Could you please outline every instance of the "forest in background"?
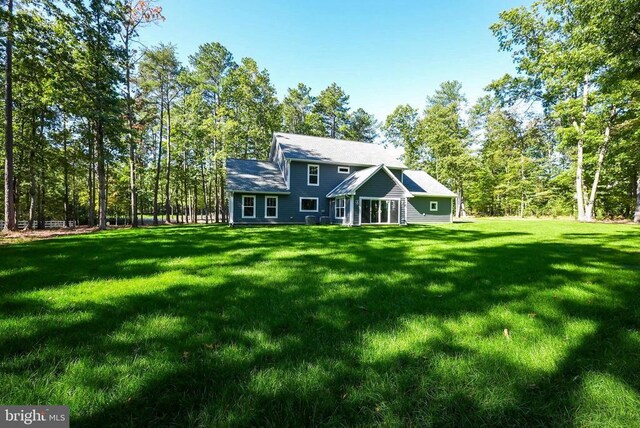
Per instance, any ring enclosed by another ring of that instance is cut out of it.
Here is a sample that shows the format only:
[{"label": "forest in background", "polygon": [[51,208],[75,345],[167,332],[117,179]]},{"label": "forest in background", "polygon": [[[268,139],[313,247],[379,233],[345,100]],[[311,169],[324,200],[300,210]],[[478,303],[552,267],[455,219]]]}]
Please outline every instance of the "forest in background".
[{"label": "forest in background", "polygon": [[0,12],[2,44],[0,59],[4,69],[0,82],[5,90],[0,133],[5,148],[0,155],[5,167],[2,195],[7,230],[16,228],[16,219],[28,221],[27,228],[44,227],[45,220],[61,219],[103,228],[117,219],[138,226],[145,219],[152,223],[205,221],[226,222],[225,158],[266,159],[273,132],[280,131],[347,139],[403,147],[406,165],[425,170],[459,194],[455,215],[520,216],[572,216],[585,221],[608,218],[640,220],[640,0],[547,0],[502,12],[491,29],[501,49],[512,53],[518,73],[487,82],[487,95],[478,100],[466,100],[460,82],[448,81],[426,97],[425,106],[400,105],[381,123],[362,108],[351,108],[348,95],[336,82],[317,92],[300,82],[279,99],[267,71],[250,58],[236,59],[221,43],[205,43],[182,64],[172,43],[144,48],[139,41],[140,31],[165,19],[159,3],[147,0],[5,0]]}]

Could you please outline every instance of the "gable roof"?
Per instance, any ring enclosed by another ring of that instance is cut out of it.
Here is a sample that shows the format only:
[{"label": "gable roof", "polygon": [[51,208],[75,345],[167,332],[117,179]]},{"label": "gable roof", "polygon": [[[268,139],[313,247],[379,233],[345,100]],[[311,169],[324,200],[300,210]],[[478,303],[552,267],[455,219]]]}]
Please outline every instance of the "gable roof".
[{"label": "gable roof", "polygon": [[399,160],[399,152],[392,148],[387,148],[378,144],[328,138],[278,132],[274,134],[274,144],[279,144],[285,158],[291,160],[308,160],[318,162],[333,163],[337,164],[370,166],[384,164],[388,167],[404,169],[408,168]]},{"label": "gable roof", "polygon": [[227,173],[227,190],[233,192],[241,192],[243,191],[257,193],[289,193],[281,171],[275,163],[267,161],[246,160],[234,159],[227,159],[226,163]]},{"label": "gable roof", "polygon": [[411,197],[412,196],[410,192],[389,170],[385,165],[381,164],[380,165],[371,167],[357,171],[351,174],[337,186],[326,195],[327,198],[332,198],[349,195],[353,195],[356,191],[378,172],[382,170],[405,192],[407,197]]},{"label": "gable roof", "polygon": [[424,171],[414,170],[405,170],[403,173],[403,183],[408,190],[415,195],[432,196],[456,197],[457,195]]}]

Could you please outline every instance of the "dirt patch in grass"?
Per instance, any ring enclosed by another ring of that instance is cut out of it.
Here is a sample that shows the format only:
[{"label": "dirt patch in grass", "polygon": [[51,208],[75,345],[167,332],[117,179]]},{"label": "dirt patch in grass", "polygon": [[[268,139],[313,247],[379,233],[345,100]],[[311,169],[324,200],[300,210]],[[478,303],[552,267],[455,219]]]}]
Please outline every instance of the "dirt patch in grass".
[{"label": "dirt patch in grass", "polygon": [[0,232],[0,245],[21,242],[49,239],[61,236],[85,234],[92,233],[99,230],[95,227],[80,226],[75,228],[64,228],[56,229],[34,230],[21,231],[7,232]]}]

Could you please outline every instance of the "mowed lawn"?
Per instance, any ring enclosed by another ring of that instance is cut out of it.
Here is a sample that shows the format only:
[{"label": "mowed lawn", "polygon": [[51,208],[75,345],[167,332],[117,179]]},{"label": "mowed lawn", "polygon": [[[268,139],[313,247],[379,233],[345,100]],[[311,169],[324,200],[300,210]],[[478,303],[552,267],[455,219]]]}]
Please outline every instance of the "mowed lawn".
[{"label": "mowed lawn", "polygon": [[224,226],[183,226],[122,230],[0,246],[0,404],[69,404],[73,426],[259,425],[264,426],[352,425],[553,426],[640,426],[640,228],[632,225],[589,224],[555,221],[480,221],[476,223],[418,227],[348,228],[330,226],[231,228]]}]

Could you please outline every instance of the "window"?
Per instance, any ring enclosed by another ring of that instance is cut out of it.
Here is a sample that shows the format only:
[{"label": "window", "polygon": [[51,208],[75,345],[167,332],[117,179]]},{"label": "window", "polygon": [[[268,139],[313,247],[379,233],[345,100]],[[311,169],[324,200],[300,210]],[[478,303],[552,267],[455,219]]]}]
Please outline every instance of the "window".
[{"label": "window", "polygon": [[349,174],[350,172],[350,167],[346,166],[338,166],[338,173],[345,174]]},{"label": "window", "polygon": [[307,184],[310,185],[315,186],[319,186],[319,165],[315,165],[309,164],[308,167],[308,177]]},{"label": "window", "polygon": [[242,199],[242,217],[245,218],[255,218],[255,196],[243,196]]},{"label": "window", "polygon": [[277,218],[278,214],[278,197],[276,196],[265,196],[265,218]]},{"label": "window", "polygon": [[430,204],[430,211],[438,211],[438,202],[436,201],[431,201]]},{"label": "window", "polygon": [[318,210],[318,198],[306,198],[302,197],[301,199],[300,197],[300,211],[303,212],[317,212]]},{"label": "window", "polygon": [[343,198],[337,198],[335,202],[335,218],[344,218],[345,216],[345,199]]}]

